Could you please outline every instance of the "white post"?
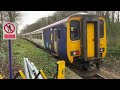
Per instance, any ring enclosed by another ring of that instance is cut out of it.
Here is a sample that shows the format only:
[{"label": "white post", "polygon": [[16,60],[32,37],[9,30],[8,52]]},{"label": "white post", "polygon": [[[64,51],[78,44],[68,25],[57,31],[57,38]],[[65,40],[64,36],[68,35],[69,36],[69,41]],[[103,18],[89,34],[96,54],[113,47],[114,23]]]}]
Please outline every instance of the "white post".
[{"label": "white post", "polygon": [[25,75],[27,79],[30,79],[28,68],[26,61],[26,58],[24,58],[24,67]]},{"label": "white post", "polygon": [[27,59],[26,57],[28,66],[30,72],[31,78],[34,79],[35,77],[34,72],[35,74],[35,72],[31,64],[30,65],[30,61],[28,61],[28,57]]},{"label": "white post", "polygon": [[[32,67],[33,65],[33,69],[34,69],[36,74],[40,73],[39,72],[37,68],[35,66],[33,62],[31,62]],[[38,79],[43,79],[41,75],[42,74],[39,74]]]}]

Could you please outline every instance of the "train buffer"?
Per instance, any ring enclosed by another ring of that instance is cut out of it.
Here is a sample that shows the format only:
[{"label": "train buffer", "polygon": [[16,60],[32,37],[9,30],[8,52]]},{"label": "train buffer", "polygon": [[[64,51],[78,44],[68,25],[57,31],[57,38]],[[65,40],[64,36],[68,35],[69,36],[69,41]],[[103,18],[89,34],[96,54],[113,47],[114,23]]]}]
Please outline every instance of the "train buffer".
[{"label": "train buffer", "polygon": [[[18,76],[21,76],[23,80],[24,79],[48,79],[43,70],[42,69],[38,70],[34,64],[34,63],[29,61],[28,58],[24,58],[24,72],[21,70],[19,70],[16,74],[13,79],[17,79]],[[65,61],[58,61],[57,64],[57,71],[55,75],[54,75],[52,79],[65,79]]]}]

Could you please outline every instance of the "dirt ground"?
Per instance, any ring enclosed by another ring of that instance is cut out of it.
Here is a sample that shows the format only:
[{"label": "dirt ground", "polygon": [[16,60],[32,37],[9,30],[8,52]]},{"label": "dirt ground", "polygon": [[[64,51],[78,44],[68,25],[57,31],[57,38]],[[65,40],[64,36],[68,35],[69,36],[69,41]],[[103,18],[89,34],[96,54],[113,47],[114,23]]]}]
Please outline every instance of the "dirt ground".
[{"label": "dirt ground", "polygon": [[[109,70],[106,68],[103,67],[99,70],[101,71],[97,74],[99,74],[104,77],[108,79],[120,79],[120,75],[116,72]],[[74,72],[68,68],[66,68],[66,73],[65,71],[66,77],[66,79],[83,79],[81,77]]]},{"label": "dirt ground", "polygon": [[106,68],[102,67],[104,68],[101,68],[101,72],[99,72],[99,74],[107,78],[108,79],[120,79],[120,75],[116,72],[111,71]]},{"label": "dirt ground", "polygon": [[65,73],[66,77],[65,75],[66,79],[83,79],[81,77],[72,71],[68,68],[66,68],[65,70],[66,72]]}]

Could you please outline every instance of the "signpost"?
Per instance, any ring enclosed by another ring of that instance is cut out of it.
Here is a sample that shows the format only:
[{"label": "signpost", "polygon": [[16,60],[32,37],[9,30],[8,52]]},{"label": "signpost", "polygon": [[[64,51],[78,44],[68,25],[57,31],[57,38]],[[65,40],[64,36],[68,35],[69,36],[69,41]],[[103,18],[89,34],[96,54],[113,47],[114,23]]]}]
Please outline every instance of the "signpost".
[{"label": "signpost", "polygon": [[6,40],[15,40],[16,38],[16,27],[15,23],[9,22],[7,22],[3,24],[3,39]]},{"label": "signpost", "polygon": [[9,56],[9,65],[10,75],[10,79],[12,79],[12,49],[11,40],[15,40],[16,38],[16,27],[15,23],[10,22],[6,22],[4,23],[3,24],[3,38],[4,40],[8,40]]}]

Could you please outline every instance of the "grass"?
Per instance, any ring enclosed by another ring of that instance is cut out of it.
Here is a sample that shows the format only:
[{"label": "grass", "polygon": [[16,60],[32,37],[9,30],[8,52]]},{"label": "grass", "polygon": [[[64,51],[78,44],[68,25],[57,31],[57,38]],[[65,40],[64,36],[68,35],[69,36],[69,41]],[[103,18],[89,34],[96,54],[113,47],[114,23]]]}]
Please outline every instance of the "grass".
[{"label": "grass", "polygon": [[18,40],[13,41],[13,49],[12,47],[13,51],[14,59],[16,59],[18,63],[22,65],[22,67],[24,66],[23,62],[23,58],[25,57],[29,59],[29,60],[33,62],[38,69],[43,69],[43,70],[47,76],[48,78],[52,78],[56,72],[57,68],[57,60],[56,60],[53,58],[52,58],[50,54],[39,48],[36,48],[36,46],[28,41],[26,40],[20,39],[16,39]]},{"label": "grass", "polygon": [[[8,55],[8,44],[6,40],[4,42],[2,39],[2,43],[0,49],[0,72],[2,76],[6,79],[10,78],[9,77],[9,68]],[[23,69],[21,65],[19,64],[15,58],[15,55],[12,55],[12,64],[13,78],[17,72],[21,69]]]}]

